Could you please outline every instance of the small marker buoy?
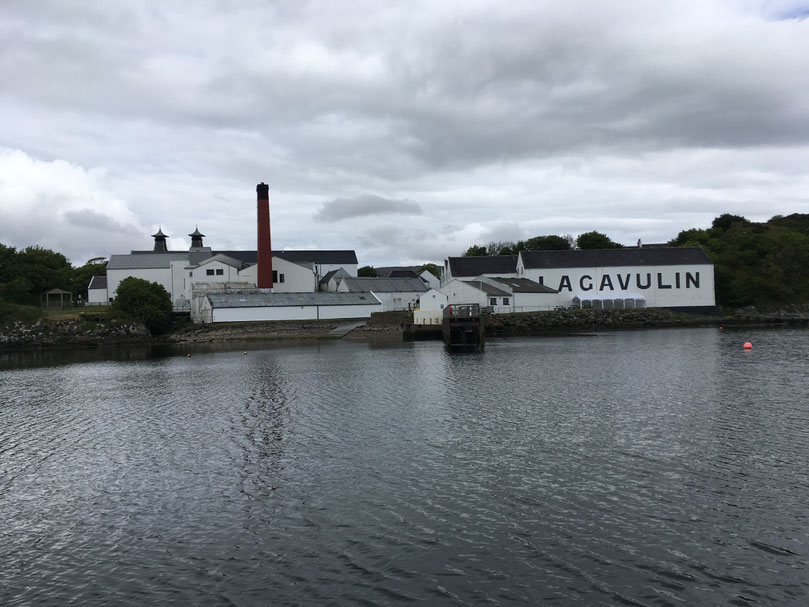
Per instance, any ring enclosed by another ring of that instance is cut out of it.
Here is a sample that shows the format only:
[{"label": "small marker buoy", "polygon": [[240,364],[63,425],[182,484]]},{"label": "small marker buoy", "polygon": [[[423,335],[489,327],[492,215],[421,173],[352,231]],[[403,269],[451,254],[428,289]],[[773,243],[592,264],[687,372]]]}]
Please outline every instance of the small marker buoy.
[{"label": "small marker buoy", "polygon": [[187,357],[190,358],[191,356],[190,352],[189,354],[188,352]]},{"label": "small marker buoy", "polygon": [[744,345],[744,349],[747,350],[751,350],[752,348],[752,343],[750,342],[746,342]]},{"label": "small marker buoy", "polygon": [[242,354],[247,355],[247,352],[246,351]]},{"label": "small marker buoy", "polygon": [[722,326],[721,327],[720,325],[719,330],[722,331],[724,330]]}]

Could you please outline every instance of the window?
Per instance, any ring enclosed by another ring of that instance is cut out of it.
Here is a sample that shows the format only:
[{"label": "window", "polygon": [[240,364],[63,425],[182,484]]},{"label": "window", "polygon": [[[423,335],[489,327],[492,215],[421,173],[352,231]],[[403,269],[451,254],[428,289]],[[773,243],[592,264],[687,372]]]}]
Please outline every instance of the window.
[{"label": "window", "polygon": [[490,306],[495,306],[497,305],[497,301],[496,298],[492,297],[489,301]]},{"label": "window", "polygon": [[540,285],[544,285],[544,278],[543,276],[539,276],[538,281]]},{"label": "window", "polygon": [[284,283],[285,279],[285,276],[282,272],[279,276],[279,281],[280,283]]},{"label": "window", "polygon": [[504,297],[503,300],[503,305],[510,305],[510,300],[508,297]]},{"label": "window", "polygon": [[215,275],[214,274],[214,269],[207,269],[206,271],[206,275],[211,276]]},{"label": "window", "polygon": [[216,269],[216,275],[223,275],[224,272],[223,269],[219,268],[220,269]]},{"label": "window", "polygon": [[193,277],[193,272],[189,272],[189,277]]},{"label": "window", "polygon": [[277,283],[278,281],[278,272],[275,270],[273,270],[272,273],[272,281],[273,283]]}]

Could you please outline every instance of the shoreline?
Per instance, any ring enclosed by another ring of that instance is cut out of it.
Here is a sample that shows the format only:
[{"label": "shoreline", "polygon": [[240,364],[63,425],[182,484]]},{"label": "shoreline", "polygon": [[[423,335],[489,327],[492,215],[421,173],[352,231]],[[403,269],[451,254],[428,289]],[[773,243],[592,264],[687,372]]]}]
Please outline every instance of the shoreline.
[{"label": "shoreline", "polygon": [[[120,323],[88,323],[82,320],[49,322],[39,321],[30,325],[18,321],[0,328],[0,351],[68,349],[132,346],[171,346],[200,344],[253,343],[262,342],[279,343],[312,342],[337,339],[366,340],[382,339],[388,341],[398,336],[403,340],[435,339],[435,331],[422,335],[414,328],[407,312],[376,313],[362,326],[343,334],[330,334],[339,326],[358,322],[354,320],[324,320],[233,323],[210,325],[187,325],[165,335],[151,336],[143,326]],[[723,315],[693,315],[652,308],[633,310],[567,310],[506,314],[487,317],[485,330],[487,337],[547,336],[649,328],[770,326],[809,325],[809,306],[792,306],[770,313],[749,310]]]}]

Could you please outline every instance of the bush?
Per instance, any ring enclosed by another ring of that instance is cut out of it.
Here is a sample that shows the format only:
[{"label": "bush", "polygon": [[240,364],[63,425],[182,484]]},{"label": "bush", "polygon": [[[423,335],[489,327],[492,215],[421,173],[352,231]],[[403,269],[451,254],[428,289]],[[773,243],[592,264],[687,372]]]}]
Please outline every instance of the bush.
[{"label": "bush", "polygon": [[171,323],[172,302],[169,294],[162,285],[137,278],[130,277],[125,279],[119,284],[114,305],[122,312],[142,323],[154,335],[164,333],[169,330]]},{"label": "bush", "polygon": [[8,325],[16,321],[20,321],[27,324],[33,323],[42,318],[43,314],[42,309],[34,306],[19,305],[7,302],[0,301],[0,326]]}]

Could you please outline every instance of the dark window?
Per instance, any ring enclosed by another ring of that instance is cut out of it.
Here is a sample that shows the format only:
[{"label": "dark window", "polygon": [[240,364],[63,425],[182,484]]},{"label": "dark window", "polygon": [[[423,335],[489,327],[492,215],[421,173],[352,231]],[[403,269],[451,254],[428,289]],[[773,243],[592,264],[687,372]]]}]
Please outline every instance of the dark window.
[{"label": "dark window", "polygon": [[285,276],[282,272],[279,276],[279,281],[280,283],[284,283]]},{"label": "dark window", "polygon": [[189,277],[193,277],[193,272],[189,272]]},{"label": "dark window", "polygon": [[213,276],[214,274],[214,269],[207,269],[206,271],[206,275]]},{"label": "dark window", "polygon": [[278,272],[275,270],[273,270],[272,275],[272,279],[273,283],[279,282],[278,281]]},{"label": "dark window", "polygon": [[503,305],[510,305],[510,301],[508,297],[504,297],[503,300]]},{"label": "dark window", "polygon": [[496,306],[497,304],[497,302],[496,298],[492,297],[491,299],[490,297],[490,305],[492,306]]},{"label": "dark window", "polygon": [[216,275],[223,275],[223,269],[219,268],[221,269],[216,269]]},{"label": "dark window", "polygon": [[544,285],[544,277],[540,275],[538,281],[540,285]]}]

